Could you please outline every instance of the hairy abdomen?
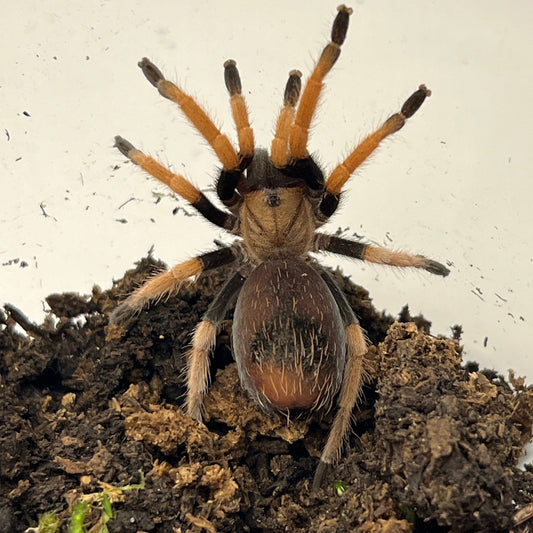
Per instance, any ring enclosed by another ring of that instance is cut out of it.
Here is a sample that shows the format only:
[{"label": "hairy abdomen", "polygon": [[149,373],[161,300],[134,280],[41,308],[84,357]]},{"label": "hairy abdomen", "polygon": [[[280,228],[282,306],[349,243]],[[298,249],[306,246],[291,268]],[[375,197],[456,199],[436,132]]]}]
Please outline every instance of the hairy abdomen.
[{"label": "hairy abdomen", "polygon": [[327,286],[315,269],[302,260],[293,257],[261,263],[245,281],[237,302],[233,325],[233,348],[242,383],[255,400],[265,408],[292,409],[329,407],[341,384],[345,361],[345,333],[338,308]]}]

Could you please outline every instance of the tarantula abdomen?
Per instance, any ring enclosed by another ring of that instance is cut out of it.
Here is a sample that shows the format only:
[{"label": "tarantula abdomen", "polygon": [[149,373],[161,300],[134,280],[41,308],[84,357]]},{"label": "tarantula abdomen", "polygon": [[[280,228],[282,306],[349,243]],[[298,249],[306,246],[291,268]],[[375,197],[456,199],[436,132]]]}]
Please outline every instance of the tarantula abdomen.
[{"label": "tarantula abdomen", "polygon": [[243,385],[257,402],[266,409],[310,409],[330,407],[334,396],[340,388],[346,360],[346,345],[345,330],[337,304],[331,292],[315,268],[298,258],[289,257],[262,263],[254,270],[243,285],[236,305],[233,326],[235,332],[233,349]]}]

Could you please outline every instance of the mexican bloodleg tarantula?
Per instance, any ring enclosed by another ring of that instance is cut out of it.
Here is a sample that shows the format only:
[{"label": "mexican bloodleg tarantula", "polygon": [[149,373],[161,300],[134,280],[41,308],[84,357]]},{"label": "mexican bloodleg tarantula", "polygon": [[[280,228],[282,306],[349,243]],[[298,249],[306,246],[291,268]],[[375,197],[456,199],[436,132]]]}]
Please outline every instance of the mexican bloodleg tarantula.
[{"label": "mexican bloodleg tarantula", "polygon": [[307,145],[310,126],[325,77],[338,58],[347,31],[351,9],[341,4],[332,27],[331,40],[324,49],[300,97],[300,72],[292,71],[289,76],[270,154],[265,149],[256,149],[235,61],[229,59],[224,65],[225,83],[230,95],[232,111],[238,135],[239,149],[238,153],[194,99],[164,77],[157,67],[146,58],[139,63],[143,73],[161,95],[175,102],[214,150],[222,165],[216,184],[217,195],[226,209],[219,209],[183,176],[175,174],[122,138],[116,136],[116,146],[124,155],[186,200],[212,223],[241,238],[234,243],[190,259],[151,278],[116,308],[111,316],[111,323],[123,323],[150,303],[176,292],[184,281],[205,271],[231,264],[235,265],[235,273],[223,286],[196,329],[188,356],[186,409],[190,416],[201,422],[203,398],[208,389],[210,353],[216,342],[217,329],[229,309],[235,305],[232,339],[233,351],[242,385],[259,405],[266,410],[330,409],[336,401],[338,410],[314,478],[313,488],[319,487],[327,465],[339,458],[360,388],[366,344],[364,334],[345,297],[328,272],[310,258],[309,253],[326,251],[370,262],[400,267],[416,267],[442,277],[450,272],[444,265],[422,256],[353,241],[316,231],[336,212],[343,187],[350,177],[386,137],[399,130],[420,107],[430,92],[423,84],[405,102],[400,110],[364,139],[327,179],[308,152]]}]

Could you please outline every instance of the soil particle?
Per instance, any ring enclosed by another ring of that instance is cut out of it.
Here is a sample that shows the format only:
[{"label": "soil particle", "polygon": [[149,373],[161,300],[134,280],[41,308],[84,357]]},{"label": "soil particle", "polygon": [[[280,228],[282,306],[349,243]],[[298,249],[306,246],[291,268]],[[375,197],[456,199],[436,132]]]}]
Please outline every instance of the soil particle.
[{"label": "soil particle", "polygon": [[[334,414],[309,416],[264,415],[241,388],[230,351],[231,315],[223,325],[212,360],[212,386],[205,402],[205,425],[195,423],[182,412],[185,359],[194,327],[230,272],[224,269],[183,288],[179,294],[143,312],[123,331],[108,326],[107,316],[117,303],[146,277],[164,266],[148,256],[106,292],[95,287],[90,298],[73,294],[51,295],[47,300],[52,312],[43,325],[30,324],[16,308],[7,307],[0,324],[0,470],[0,533],[23,531],[36,526],[43,513],[56,512],[62,531],[67,531],[69,516],[78,501],[90,502],[84,520],[87,530],[103,525],[102,500],[107,498],[113,510],[105,523],[109,532],[195,532],[266,531],[321,532],[358,531],[367,533],[421,531],[525,531],[532,527],[533,473],[515,466],[532,434],[533,390],[511,374],[508,382],[493,372],[480,371],[475,365],[462,365],[459,341],[430,336],[430,322],[403,309],[399,322],[375,310],[367,292],[336,272],[335,276],[372,342],[366,361],[368,378],[355,417],[354,431],[342,460],[328,472],[324,488],[314,495],[309,487]],[[19,334],[16,323],[31,329],[28,336]]]}]

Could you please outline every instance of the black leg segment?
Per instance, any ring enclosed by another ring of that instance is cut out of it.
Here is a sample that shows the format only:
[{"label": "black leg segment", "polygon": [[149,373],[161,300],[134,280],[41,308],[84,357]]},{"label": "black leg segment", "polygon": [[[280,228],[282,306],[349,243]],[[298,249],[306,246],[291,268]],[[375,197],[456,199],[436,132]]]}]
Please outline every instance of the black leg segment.
[{"label": "black leg segment", "polygon": [[319,233],[317,233],[315,239],[317,249],[334,253],[362,260],[365,260],[365,249],[369,246],[363,243],[342,238],[336,236]]},{"label": "black leg segment", "polygon": [[212,223],[231,232],[235,226],[237,220],[235,216],[218,208],[201,192],[198,200],[191,204],[201,215]]},{"label": "black leg segment", "polygon": [[203,320],[207,320],[216,326],[223,320],[227,312],[235,303],[239,293],[246,279],[240,272],[237,272],[224,284],[220,291],[210,305],[203,318]]}]

